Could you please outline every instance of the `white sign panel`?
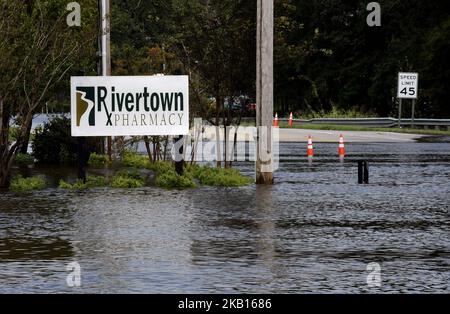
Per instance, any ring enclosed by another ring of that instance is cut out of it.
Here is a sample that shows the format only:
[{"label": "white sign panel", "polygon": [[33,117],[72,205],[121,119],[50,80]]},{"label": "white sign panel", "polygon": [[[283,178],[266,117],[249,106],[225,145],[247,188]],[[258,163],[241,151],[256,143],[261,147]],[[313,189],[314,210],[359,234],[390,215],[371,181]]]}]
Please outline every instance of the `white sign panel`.
[{"label": "white sign panel", "polygon": [[418,73],[409,73],[401,72],[400,74],[399,72],[398,83],[398,94],[397,98],[416,99],[417,99],[418,95],[418,80],[419,76]]},{"label": "white sign panel", "polygon": [[188,76],[104,76],[100,77],[71,77],[71,122],[72,136],[77,137],[104,136],[134,136],[157,135],[186,135],[189,131],[189,99]]}]

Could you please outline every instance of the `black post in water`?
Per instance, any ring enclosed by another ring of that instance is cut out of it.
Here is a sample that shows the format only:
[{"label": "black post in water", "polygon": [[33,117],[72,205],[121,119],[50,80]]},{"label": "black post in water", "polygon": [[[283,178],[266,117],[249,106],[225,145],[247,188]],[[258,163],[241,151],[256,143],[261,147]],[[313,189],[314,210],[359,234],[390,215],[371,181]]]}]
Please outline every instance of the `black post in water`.
[{"label": "black post in water", "polygon": [[175,141],[179,144],[175,146],[177,147],[175,148],[179,147],[179,149],[175,149],[175,170],[178,175],[182,176],[184,172],[184,157],[183,159],[184,149],[183,136],[179,136],[178,138],[175,138]]},{"label": "black post in water", "polygon": [[367,161],[358,161],[358,183],[361,184],[369,184],[369,166]]},{"label": "black post in water", "polygon": [[84,183],[86,183],[86,169],[87,159],[86,154],[87,156],[86,147],[86,138],[84,137],[79,137],[78,140],[78,178]]}]

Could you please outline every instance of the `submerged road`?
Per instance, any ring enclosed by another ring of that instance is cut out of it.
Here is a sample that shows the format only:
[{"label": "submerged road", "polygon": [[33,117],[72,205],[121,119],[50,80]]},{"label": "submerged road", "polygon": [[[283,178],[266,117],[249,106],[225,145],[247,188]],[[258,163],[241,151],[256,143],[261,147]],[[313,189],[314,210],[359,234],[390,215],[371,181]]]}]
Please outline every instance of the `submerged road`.
[{"label": "submerged road", "polygon": [[[342,134],[346,143],[411,143],[423,137],[423,135],[385,132],[359,131],[342,131],[320,130],[296,129],[287,129],[281,128],[279,134],[280,138],[280,142],[307,142],[309,134],[313,137],[313,142],[335,143],[339,141],[339,136]],[[216,135],[216,131],[215,127],[206,127],[203,136],[204,140],[213,140]],[[249,140],[250,136],[245,133],[245,129],[241,128],[238,135],[238,141],[244,141]],[[220,137],[223,139],[223,130],[222,128]]]},{"label": "submerged road", "polygon": [[320,130],[294,129],[280,129],[280,142],[306,142],[310,134],[312,137],[314,142],[338,142],[341,134],[344,136],[345,142],[362,143],[380,142],[387,143],[392,143],[399,142],[403,143],[408,142],[414,142],[424,135],[384,132],[358,131],[342,131]]}]

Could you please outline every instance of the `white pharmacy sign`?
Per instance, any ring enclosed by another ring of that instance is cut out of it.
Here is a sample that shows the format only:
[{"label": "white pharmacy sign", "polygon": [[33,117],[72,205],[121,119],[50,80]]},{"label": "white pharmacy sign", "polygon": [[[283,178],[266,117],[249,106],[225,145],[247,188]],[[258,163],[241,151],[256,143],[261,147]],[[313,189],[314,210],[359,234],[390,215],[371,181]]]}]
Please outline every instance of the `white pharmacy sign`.
[{"label": "white pharmacy sign", "polygon": [[398,78],[398,93],[397,98],[402,99],[417,99],[418,97],[418,81],[419,77],[418,73],[410,73],[400,72]]},{"label": "white pharmacy sign", "polygon": [[189,81],[188,76],[103,76],[99,77],[71,77],[71,124],[72,136],[77,137],[104,136],[186,135],[189,133]]}]

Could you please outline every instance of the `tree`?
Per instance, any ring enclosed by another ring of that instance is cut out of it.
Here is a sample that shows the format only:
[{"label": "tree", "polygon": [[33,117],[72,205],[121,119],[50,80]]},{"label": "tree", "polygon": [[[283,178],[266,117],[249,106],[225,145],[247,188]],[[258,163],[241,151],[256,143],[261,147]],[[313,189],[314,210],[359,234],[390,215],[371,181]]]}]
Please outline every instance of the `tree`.
[{"label": "tree", "polygon": [[[84,62],[83,58],[87,56],[91,57],[95,55],[94,48],[95,39],[97,34],[96,15],[96,3],[92,0],[87,0],[82,3],[83,11],[82,27],[70,29],[66,23],[66,9],[67,1],[59,0],[44,1],[32,0],[25,2],[17,0],[11,1],[2,1],[0,5],[0,71],[3,76],[0,87],[0,187],[8,187],[9,183],[11,165],[20,148],[28,141],[31,124],[34,114],[40,111],[42,107],[48,99],[55,95],[56,89],[61,87],[61,81],[65,82],[64,86],[68,86],[70,70],[79,71],[81,66],[88,63]],[[19,130],[15,143],[9,143],[9,130],[12,123],[18,124]]]},{"label": "tree", "polygon": [[[246,95],[254,98],[255,92],[256,58],[256,1],[221,1],[217,0],[209,1],[189,1],[173,0],[174,18],[181,26],[178,32],[173,35],[170,47],[179,57],[190,74],[195,73],[203,94],[214,99],[214,109],[202,112],[204,118],[208,119],[212,124],[217,126],[221,124],[226,127],[238,122],[242,111],[234,112],[230,104],[235,97],[242,95]],[[223,154],[225,167],[230,166],[230,162],[227,159],[227,154]],[[226,146],[229,142],[225,131],[224,146],[224,151],[228,151]],[[236,112],[238,120],[233,122],[233,116]],[[219,143],[219,135],[216,131],[216,138]],[[225,108],[225,102],[228,98],[228,104]],[[221,166],[220,161],[217,166]]]}]

